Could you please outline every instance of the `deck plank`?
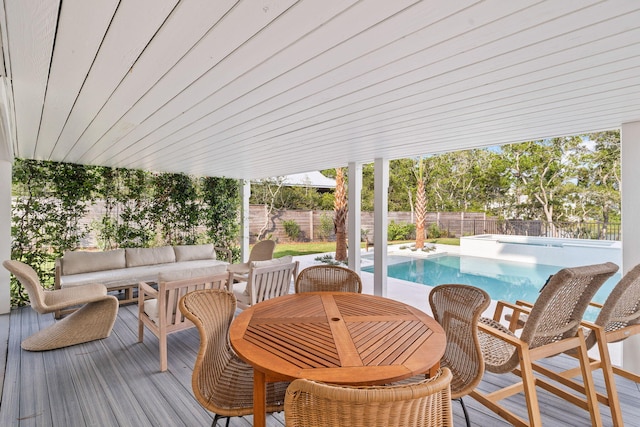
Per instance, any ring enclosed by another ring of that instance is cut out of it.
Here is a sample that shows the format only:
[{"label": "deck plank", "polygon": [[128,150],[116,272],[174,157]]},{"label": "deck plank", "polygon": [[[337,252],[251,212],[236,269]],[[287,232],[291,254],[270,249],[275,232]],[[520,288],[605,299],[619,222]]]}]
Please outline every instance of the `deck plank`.
[{"label": "deck plank", "polygon": [[[137,307],[132,305],[121,307],[112,335],[107,339],[47,352],[29,352],[20,350],[20,342],[31,333],[52,323],[54,319],[49,315],[39,315],[29,308],[13,310],[10,315],[7,358],[0,414],[0,425],[24,426],[176,426],[211,425],[212,414],[202,408],[194,398],[191,388],[191,371],[199,347],[199,337],[195,328],[170,335],[168,342],[169,370],[163,373],[159,372],[158,339],[146,330],[144,343],[137,343]],[[588,412],[564,402],[546,391],[538,389],[544,425],[589,425]],[[625,426],[640,427],[640,386],[624,378],[616,377]],[[505,421],[468,396],[465,400],[473,426],[510,426]],[[479,389],[486,391],[514,382],[515,376],[486,373]],[[576,360],[566,356],[549,359],[547,366],[560,369],[573,366]],[[525,415],[522,395],[507,399],[506,406]],[[285,416],[281,413],[269,416],[266,423],[271,427],[283,427]],[[454,425],[464,425],[461,405],[453,401]],[[231,427],[252,426],[252,417],[232,418]],[[612,426],[609,409],[600,404],[604,426]],[[602,375],[597,370],[594,375],[597,388],[604,390]]]}]

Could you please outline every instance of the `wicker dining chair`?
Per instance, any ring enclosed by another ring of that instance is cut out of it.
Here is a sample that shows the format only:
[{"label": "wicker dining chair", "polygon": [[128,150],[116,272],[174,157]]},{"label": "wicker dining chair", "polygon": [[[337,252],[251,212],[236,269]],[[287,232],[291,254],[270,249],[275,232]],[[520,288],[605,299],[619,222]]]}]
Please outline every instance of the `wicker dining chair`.
[{"label": "wicker dining chair", "polygon": [[466,407],[462,398],[470,393],[480,382],[484,373],[484,362],[478,338],[478,321],[482,313],[487,309],[491,300],[489,295],[483,290],[472,286],[460,284],[443,284],[433,288],[429,295],[429,302],[434,317],[446,332],[447,342],[445,352],[440,361],[440,365],[451,370],[453,377],[451,384],[451,398],[460,402],[465,416],[466,425],[470,426],[469,416]]},{"label": "wicker dining chair", "polygon": [[344,267],[328,265],[318,265],[305,268],[298,275],[295,282],[295,293],[323,291],[338,292],[353,292],[362,293],[362,282],[360,276],[354,271]]},{"label": "wicker dining chair", "polygon": [[315,427],[338,426],[361,427],[422,427],[453,426],[450,393],[451,371],[447,368],[442,368],[435,376],[417,383],[391,386],[355,386],[333,385],[302,379],[294,380],[287,389],[285,400],[285,427]]},{"label": "wicker dining chair", "polygon": [[[485,370],[498,374],[513,373],[521,377],[521,382],[491,393],[482,393],[476,389],[469,393],[472,397],[514,425],[519,426],[540,426],[542,422],[537,398],[536,387],[544,382],[534,375],[534,364],[537,360],[549,357],[568,351],[574,351],[579,358],[586,399],[582,399],[576,396],[568,401],[588,410],[593,425],[601,425],[600,414],[583,331],[580,326],[584,312],[595,294],[602,284],[618,270],[618,266],[612,263],[562,269],[549,280],[530,310],[524,310],[518,305],[502,301],[498,302],[493,319],[481,318],[479,324],[479,338],[485,363]],[[528,416],[528,422],[497,402],[520,392],[524,392]],[[519,337],[500,323],[505,307],[513,310],[513,323],[518,321],[518,313],[524,311],[528,315]]]},{"label": "wicker dining chair", "polygon": [[229,265],[228,270],[234,274],[234,280],[243,281],[247,280],[250,269],[251,263],[255,261],[263,261],[272,259],[276,244],[275,240],[263,240],[256,243],[252,248],[250,252],[248,262],[233,264]]},{"label": "wicker dining chair", "polygon": [[[219,418],[227,418],[227,427],[231,417],[253,414],[253,368],[238,357],[229,344],[229,328],[236,309],[236,300],[231,292],[224,290],[208,289],[190,292],[181,298],[179,306],[181,313],[197,326],[200,337],[200,345],[192,376],[192,389],[197,400],[206,409],[214,413],[212,427],[216,425]],[[288,382],[267,383],[267,412],[275,412],[282,411],[284,406],[284,396]]]},{"label": "wicker dining chair", "polygon": [[[585,329],[585,342],[588,350],[597,345],[599,359],[590,358],[591,370],[602,369],[606,393],[597,393],[598,400],[610,408],[613,426],[624,426],[617,390],[615,384],[614,373],[640,384],[640,375],[623,369],[612,364],[607,344],[619,342],[629,337],[640,333],[640,263],[626,273],[613,289],[603,305],[592,301],[589,305],[601,309],[594,323],[583,321],[582,324]],[[584,394],[584,388],[582,384],[572,379],[580,374],[580,368],[575,368],[559,372],[534,364],[534,370],[572,389]],[[518,305],[529,308],[533,305],[524,301],[517,301]],[[557,394],[566,393],[563,389],[555,389]],[[575,352],[569,355],[576,356]]]},{"label": "wicker dining chair", "polygon": [[16,260],[5,260],[2,265],[17,278],[27,291],[32,308],[40,314],[53,313],[59,310],[79,306],[83,306],[61,320],[56,321],[53,325],[39,331],[22,341],[21,346],[24,350],[35,351],[51,350],[109,337],[118,313],[118,301],[116,297],[108,294],[105,286],[101,284],[93,284],[55,290],[44,290],[34,269],[28,265]]}]

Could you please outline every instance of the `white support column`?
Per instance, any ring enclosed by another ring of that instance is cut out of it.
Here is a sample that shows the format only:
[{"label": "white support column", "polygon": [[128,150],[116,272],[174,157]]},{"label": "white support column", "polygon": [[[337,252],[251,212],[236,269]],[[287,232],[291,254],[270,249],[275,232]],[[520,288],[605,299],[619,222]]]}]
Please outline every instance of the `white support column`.
[{"label": "white support column", "polygon": [[360,275],[361,269],[361,254],[360,243],[361,237],[360,233],[361,229],[361,202],[362,180],[362,163],[348,163],[348,241],[352,243],[348,247],[348,267]]},{"label": "white support column", "polygon": [[[0,260],[7,260],[11,258],[11,198],[12,176],[12,164],[9,160],[0,159],[0,243]],[[10,313],[10,273],[5,269],[0,267],[0,314]]]},{"label": "white support column", "polygon": [[389,160],[379,158],[374,160],[374,266],[374,295],[386,296],[387,292],[387,238],[388,232],[387,228],[388,218],[388,196],[389,174]]},{"label": "white support column", "polygon": [[241,233],[240,238],[241,258],[243,262],[247,262],[250,253],[249,246],[250,241],[249,222],[249,200],[251,192],[250,181],[248,180],[242,180],[240,184],[241,212]]},{"label": "white support column", "polygon": [[[636,184],[640,181],[640,169],[637,164],[640,157],[640,121],[622,124],[621,135],[621,170],[622,186],[621,190],[622,210],[622,269],[624,274],[640,262],[640,223],[637,216],[640,211],[640,192]],[[640,374],[640,335],[634,335],[623,341],[623,358],[622,363],[624,369]]]}]

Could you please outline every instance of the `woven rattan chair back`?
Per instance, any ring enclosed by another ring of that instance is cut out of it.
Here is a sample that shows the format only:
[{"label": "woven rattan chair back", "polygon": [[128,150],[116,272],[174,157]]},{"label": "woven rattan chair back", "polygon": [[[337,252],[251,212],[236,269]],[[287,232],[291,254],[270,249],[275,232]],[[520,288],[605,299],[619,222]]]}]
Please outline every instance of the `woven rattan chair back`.
[{"label": "woven rattan chair back", "polygon": [[[245,416],[253,413],[253,368],[238,357],[230,346],[228,337],[229,329],[236,307],[236,300],[232,293],[224,290],[207,289],[190,292],[181,298],[179,307],[181,312],[196,325],[200,336],[200,345],[192,376],[192,386],[195,397],[203,407],[216,414],[213,421],[214,426],[219,417]],[[267,412],[282,411],[287,383],[269,383],[267,387]]]},{"label": "woven rattan chair back", "polygon": [[458,398],[466,395],[477,386],[481,380],[484,372],[484,363],[478,338],[478,320],[483,311],[490,305],[490,296],[483,290],[472,286],[459,284],[446,284],[437,286],[430,292],[429,301],[434,317],[443,327],[446,333],[447,341],[446,349],[441,362],[441,366],[446,366],[452,371],[453,377],[451,384],[451,390],[452,398]]},{"label": "woven rattan chair back", "polygon": [[325,265],[318,265],[305,268],[298,275],[295,282],[295,293],[308,292],[324,291],[337,292],[351,292],[362,293],[362,282],[360,276],[354,271],[344,267]]},{"label": "woven rattan chair back", "polygon": [[[612,335],[611,333],[640,324],[640,263],[626,273],[614,288],[603,305],[597,318],[595,324],[603,327],[606,333]],[[589,349],[595,344],[595,334],[591,333],[585,338]],[[627,338],[631,334],[624,334],[617,339],[613,339],[608,342],[617,342]]]},{"label": "woven rattan chair back", "polygon": [[252,248],[249,255],[248,263],[255,261],[259,261],[268,260],[272,259],[276,244],[275,240],[263,240],[256,243]]},{"label": "woven rattan chair back", "polygon": [[332,385],[301,379],[293,381],[287,390],[285,402],[285,426],[290,427],[315,427],[338,426],[361,427],[382,427],[453,426],[449,386],[451,379],[451,373],[448,368],[443,368],[435,377],[416,383],[392,386],[357,387]]},{"label": "woven rattan chair back", "polygon": [[233,264],[228,267],[228,270],[234,274],[234,280],[239,281],[247,281],[250,270],[251,263],[255,261],[265,261],[273,259],[273,255],[276,244],[274,240],[264,240],[256,243],[253,247],[249,255],[248,262]]},{"label": "woven rattan chair back", "polygon": [[459,400],[462,406],[467,426],[471,426],[467,409],[462,398],[470,393],[481,381],[484,373],[484,362],[478,338],[478,321],[482,313],[486,310],[490,303],[490,296],[483,290],[472,286],[460,284],[444,284],[435,287],[429,294],[429,301],[434,317],[442,326],[446,333],[447,343],[444,355],[441,360],[441,366],[449,368],[453,376],[451,383],[451,393],[452,399]]},{"label": "woven rattan chair back", "polygon": [[45,301],[45,292],[40,283],[39,277],[33,268],[28,265],[16,260],[7,260],[3,262],[3,266],[15,276],[27,291],[32,308],[39,313],[43,314],[52,312],[52,311]]},{"label": "woven rattan chair back", "polygon": [[[584,314],[591,300],[602,284],[618,270],[618,266],[611,262],[607,263],[570,268],[566,268],[553,275],[541,291],[531,310],[520,336],[520,340],[528,345],[530,349],[559,341],[576,335]],[[504,352],[499,349],[493,350],[482,345],[485,359],[485,368],[491,372],[502,373],[510,372],[519,365],[519,358],[517,352],[513,351],[510,357],[505,361],[503,357]],[[496,322],[489,319],[481,318],[481,322],[497,327]],[[482,331],[479,338],[484,342]]]}]

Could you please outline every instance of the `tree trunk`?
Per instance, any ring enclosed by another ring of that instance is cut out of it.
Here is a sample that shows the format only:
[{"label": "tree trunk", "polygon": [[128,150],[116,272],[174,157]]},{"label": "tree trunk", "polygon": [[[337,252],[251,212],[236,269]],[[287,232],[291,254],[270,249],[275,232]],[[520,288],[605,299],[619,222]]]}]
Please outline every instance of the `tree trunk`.
[{"label": "tree trunk", "polygon": [[[338,261],[347,261],[347,238],[346,231],[347,209],[347,205],[346,188],[342,168],[336,168],[336,184],[334,200],[334,225],[336,237],[336,250],[335,259]],[[361,245],[359,241],[355,242],[351,244]]]},{"label": "tree trunk", "polygon": [[416,193],[416,212],[415,216],[416,222],[416,240],[415,245],[416,249],[423,249],[424,245],[424,241],[425,229],[424,231],[426,216],[426,195],[424,179],[418,179]]}]

